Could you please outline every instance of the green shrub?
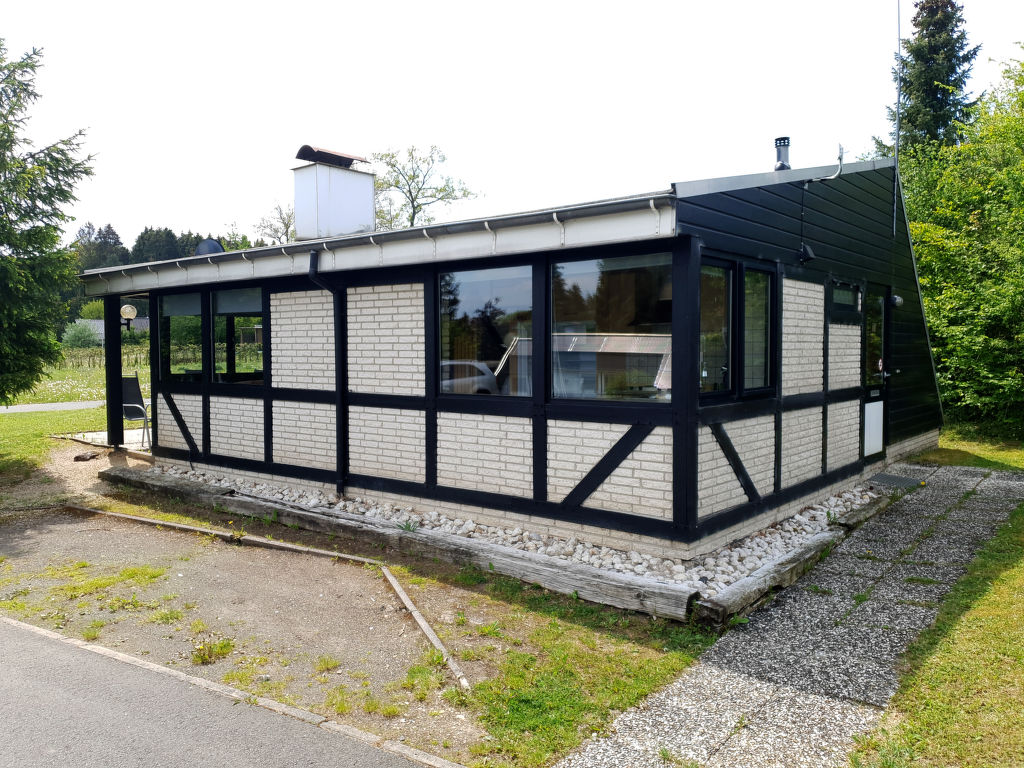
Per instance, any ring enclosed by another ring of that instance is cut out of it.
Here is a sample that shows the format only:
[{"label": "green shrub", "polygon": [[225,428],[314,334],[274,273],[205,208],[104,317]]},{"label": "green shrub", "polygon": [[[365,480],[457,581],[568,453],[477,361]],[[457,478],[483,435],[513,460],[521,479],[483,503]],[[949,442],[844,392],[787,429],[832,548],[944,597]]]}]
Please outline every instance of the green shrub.
[{"label": "green shrub", "polygon": [[99,336],[96,332],[89,324],[81,323],[74,323],[68,325],[64,333],[62,341],[64,347],[74,349],[97,347],[103,346]]}]

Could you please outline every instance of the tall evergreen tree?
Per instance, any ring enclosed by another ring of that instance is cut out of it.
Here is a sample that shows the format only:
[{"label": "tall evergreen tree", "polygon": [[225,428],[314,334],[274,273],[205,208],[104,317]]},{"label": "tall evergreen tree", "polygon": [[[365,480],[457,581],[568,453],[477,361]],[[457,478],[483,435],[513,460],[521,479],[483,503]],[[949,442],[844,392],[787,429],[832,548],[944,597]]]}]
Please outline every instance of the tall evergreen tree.
[{"label": "tall evergreen tree", "polygon": [[17,59],[8,59],[5,45],[0,38],[0,404],[7,404],[17,395],[31,388],[42,377],[44,366],[60,360],[61,350],[55,331],[64,324],[66,305],[60,294],[74,283],[75,257],[60,245],[62,226],[69,220],[64,208],[74,200],[75,185],[91,172],[87,159],[79,159],[83,136],[81,131],[37,149],[24,135],[30,105],[40,97],[34,84],[42,53],[37,48]]},{"label": "tall evergreen tree", "polygon": [[[899,137],[901,146],[912,146],[933,141],[946,145],[956,144],[961,139],[961,125],[971,120],[971,110],[977,101],[969,98],[967,86],[973,63],[981,46],[969,47],[961,7],[952,0],[917,0],[913,20],[915,36],[901,41],[905,55],[897,54],[897,63],[893,70],[894,80],[900,83]],[[875,138],[876,149],[881,154],[892,155],[892,147]],[[888,108],[888,116],[894,127],[889,138],[896,137],[896,109]]]},{"label": "tall evergreen tree", "polygon": [[177,239],[173,231],[166,228],[153,228],[147,227],[138,236],[132,248],[130,263],[139,263],[179,259],[181,255]]}]

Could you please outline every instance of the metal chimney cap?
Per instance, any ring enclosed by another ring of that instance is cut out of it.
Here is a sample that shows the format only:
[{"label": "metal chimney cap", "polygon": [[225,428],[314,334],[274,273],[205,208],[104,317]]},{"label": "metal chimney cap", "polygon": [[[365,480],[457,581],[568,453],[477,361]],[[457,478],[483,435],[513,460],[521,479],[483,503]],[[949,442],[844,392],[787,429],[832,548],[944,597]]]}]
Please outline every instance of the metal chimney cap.
[{"label": "metal chimney cap", "polygon": [[308,145],[303,145],[299,150],[296,156],[296,159],[304,160],[342,168],[350,168],[356,162],[368,163],[365,158],[345,154]]},{"label": "metal chimney cap", "polygon": [[790,170],[791,166],[789,162],[789,155],[790,137],[784,136],[775,138],[775,144],[777,159],[774,169],[776,171]]}]

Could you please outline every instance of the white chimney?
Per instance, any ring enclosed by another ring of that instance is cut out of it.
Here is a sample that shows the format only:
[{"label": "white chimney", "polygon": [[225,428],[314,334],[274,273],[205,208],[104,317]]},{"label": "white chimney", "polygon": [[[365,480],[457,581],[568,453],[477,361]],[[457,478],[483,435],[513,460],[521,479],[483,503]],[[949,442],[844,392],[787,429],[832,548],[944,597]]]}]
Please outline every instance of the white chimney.
[{"label": "white chimney", "polygon": [[293,168],[295,187],[295,229],[297,240],[321,239],[375,231],[374,174],[353,169],[352,165],[357,162],[368,163],[365,159],[304,145],[297,154],[297,159],[310,161],[310,164]]}]

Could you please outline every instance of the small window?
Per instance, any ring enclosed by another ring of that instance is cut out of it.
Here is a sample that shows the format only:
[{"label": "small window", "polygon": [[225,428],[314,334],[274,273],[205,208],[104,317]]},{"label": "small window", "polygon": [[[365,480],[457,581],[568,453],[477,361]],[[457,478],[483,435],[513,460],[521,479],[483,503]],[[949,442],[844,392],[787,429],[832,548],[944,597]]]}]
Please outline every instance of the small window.
[{"label": "small window", "polygon": [[162,379],[170,381],[201,381],[203,372],[202,351],[202,323],[201,300],[199,292],[164,296],[160,300],[159,328],[160,334],[160,373]]},{"label": "small window", "polygon": [[561,263],[552,266],[552,328],[551,347],[553,395],[558,398],[587,398],[627,400],[671,399],[672,357],[671,320],[672,305],[671,254],[659,253],[622,257]]},{"label": "small window", "polygon": [[834,307],[845,310],[861,311],[860,298],[860,291],[857,286],[845,285],[832,285],[832,302]]},{"label": "small window", "polygon": [[771,385],[771,284],[772,276],[768,273],[747,269],[744,274],[743,363],[744,368],[743,383],[745,390],[764,388]]},{"label": "small window", "polygon": [[262,292],[261,288],[249,288],[214,292],[213,296],[214,382],[258,385],[263,384],[263,337]]},{"label": "small window", "polygon": [[706,393],[728,391],[732,389],[730,364],[732,336],[731,321],[732,312],[731,307],[732,271],[722,267],[704,265],[701,270],[700,301],[700,341],[699,358],[700,391]]},{"label": "small window", "polygon": [[495,394],[526,396],[532,395],[532,266],[513,267],[445,273],[439,275],[440,289],[441,393],[462,394]]}]

